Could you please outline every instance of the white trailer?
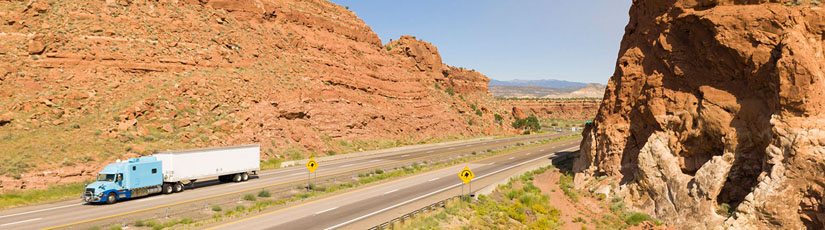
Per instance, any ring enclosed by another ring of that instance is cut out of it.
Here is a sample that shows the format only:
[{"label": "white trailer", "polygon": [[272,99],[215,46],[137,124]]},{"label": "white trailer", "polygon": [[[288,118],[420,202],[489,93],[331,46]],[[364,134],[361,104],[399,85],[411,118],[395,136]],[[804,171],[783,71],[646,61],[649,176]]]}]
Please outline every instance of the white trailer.
[{"label": "white trailer", "polygon": [[164,183],[163,190],[165,193],[174,192],[179,192],[183,190],[183,185],[191,183],[199,179],[218,177],[221,182],[239,182],[249,180],[249,174],[256,174],[260,169],[260,145],[244,145],[242,146],[236,146],[198,149],[175,151],[160,152],[152,155],[162,162],[163,181]]}]

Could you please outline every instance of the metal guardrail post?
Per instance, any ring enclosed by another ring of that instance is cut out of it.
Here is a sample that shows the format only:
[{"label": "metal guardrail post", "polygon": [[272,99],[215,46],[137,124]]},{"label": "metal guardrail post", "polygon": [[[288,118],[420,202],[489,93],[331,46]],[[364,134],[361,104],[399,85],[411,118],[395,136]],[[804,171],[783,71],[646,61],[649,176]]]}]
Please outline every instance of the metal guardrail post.
[{"label": "metal guardrail post", "polygon": [[167,207],[166,210],[165,219],[169,219],[169,207]]}]

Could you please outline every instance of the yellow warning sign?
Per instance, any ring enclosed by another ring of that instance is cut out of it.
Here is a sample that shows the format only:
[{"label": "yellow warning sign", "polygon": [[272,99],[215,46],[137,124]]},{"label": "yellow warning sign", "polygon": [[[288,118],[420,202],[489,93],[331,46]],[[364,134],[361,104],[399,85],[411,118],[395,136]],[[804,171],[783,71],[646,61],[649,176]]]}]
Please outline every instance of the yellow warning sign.
[{"label": "yellow warning sign", "polygon": [[314,159],[315,158],[311,158],[306,164],[306,166],[312,174],[318,167],[318,165]]},{"label": "yellow warning sign", "polygon": [[467,167],[465,167],[459,174],[459,176],[464,183],[466,184],[470,182],[474,177],[474,175],[472,171]]}]

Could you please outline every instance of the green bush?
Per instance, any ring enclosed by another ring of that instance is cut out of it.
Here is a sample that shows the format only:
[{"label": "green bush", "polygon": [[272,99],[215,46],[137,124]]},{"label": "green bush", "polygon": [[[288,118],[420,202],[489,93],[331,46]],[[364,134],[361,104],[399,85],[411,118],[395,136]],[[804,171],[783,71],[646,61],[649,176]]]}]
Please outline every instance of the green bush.
[{"label": "green bush", "polygon": [[114,226],[110,226],[109,229],[110,230],[122,230],[122,227],[119,225],[112,225]]},{"label": "green bush", "polygon": [[483,114],[481,110],[476,110],[476,115],[478,116],[482,116]]},{"label": "green bush", "polygon": [[144,222],[141,220],[136,220],[134,224],[134,226],[138,227],[142,227],[145,226]]},{"label": "green bush", "polygon": [[251,194],[248,194],[244,195],[243,199],[247,201],[256,201],[256,199],[255,195]]},{"label": "green bush", "polygon": [[716,213],[724,217],[726,217],[730,216],[731,206],[727,203],[723,203],[717,207],[717,209]]},{"label": "green bush", "polygon": [[496,123],[501,124],[503,120],[503,117],[499,114],[494,114],[494,118]]},{"label": "green bush", "polygon": [[181,224],[189,224],[193,223],[193,220],[188,218],[181,219]]},{"label": "green bush", "polygon": [[213,207],[212,205],[212,210],[216,212],[218,212],[222,211],[222,207],[218,205],[214,205]]},{"label": "green bush", "polygon": [[626,224],[633,226],[645,221],[649,221],[651,220],[649,216],[649,215],[643,213],[635,212],[630,212],[623,218]]},{"label": "green bush", "polygon": [[539,130],[540,129],[540,125],[538,120],[534,115],[530,115],[529,117],[522,119],[518,119],[518,118],[513,122],[512,126],[517,129],[525,129],[525,131],[531,131],[535,132]]},{"label": "green bush", "polygon": [[258,193],[258,197],[271,197],[271,193],[267,190],[262,190]]},{"label": "green bush", "polygon": [[450,96],[454,96],[455,94],[455,90],[454,92],[453,88],[449,87],[446,89],[446,91]]},{"label": "green bush", "polygon": [[375,172],[375,174],[379,174],[379,175],[384,173],[384,171],[380,169],[376,169]]}]

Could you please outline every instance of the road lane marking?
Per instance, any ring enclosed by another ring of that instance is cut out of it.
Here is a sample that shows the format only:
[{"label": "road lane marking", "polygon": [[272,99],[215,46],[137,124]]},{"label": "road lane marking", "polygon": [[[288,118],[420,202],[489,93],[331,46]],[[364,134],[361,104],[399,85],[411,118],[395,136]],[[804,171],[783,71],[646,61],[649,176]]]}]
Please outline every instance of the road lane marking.
[{"label": "road lane marking", "polygon": [[398,191],[400,189],[395,189],[384,193],[385,195],[391,193]]},{"label": "road lane marking", "polygon": [[344,167],[348,167],[354,165],[352,164],[346,164],[348,165],[338,166],[343,168]]},{"label": "road lane marking", "polygon": [[379,159],[370,161],[370,162],[374,162],[383,161]]},{"label": "road lane marking", "polygon": [[525,155],[530,155],[532,153],[529,152]]},{"label": "road lane marking", "polygon": [[290,176],[304,174],[304,172],[300,172],[298,173],[290,174]]},{"label": "road lane marking", "polygon": [[334,210],[338,208],[339,207],[335,207],[333,208],[332,208],[321,211],[315,213],[316,215],[326,212]]},{"label": "road lane marking", "polygon": [[435,151],[433,150],[429,151],[426,153],[433,153]]},{"label": "road lane marking", "polygon": [[400,157],[406,157],[410,155],[408,155],[403,155]]},{"label": "road lane marking", "polygon": [[143,199],[138,200],[142,202],[145,201],[149,201],[159,199],[167,197],[165,196],[157,196],[155,197]]},{"label": "road lane marking", "polygon": [[511,160],[515,158],[513,157],[508,158]]},{"label": "road lane marking", "polygon": [[36,221],[41,219],[43,218],[34,218],[36,219],[31,219],[22,221],[14,222],[0,225],[1,226],[7,226],[17,224],[29,222]]},{"label": "road lane marking", "polygon": [[246,183],[236,183],[229,185],[230,186],[235,186],[244,184]]},{"label": "road lane marking", "polygon": [[[368,217],[389,210],[415,201],[436,194],[440,193],[458,186],[463,185],[463,183],[459,183],[452,185],[424,195],[405,201],[365,215],[345,222],[339,224],[331,227],[325,228],[325,230],[335,229],[351,223]],[[544,158],[544,156],[534,159],[500,169],[495,171],[473,179],[478,180],[488,176],[496,174],[500,172],[508,170],[512,168],[520,166],[533,161],[539,160]]]},{"label": "road lane marking", "polygon": [[492,162],[487,165],[492,165],[496,163],[494,162]]},{"label": "road lane marking", "polygon": [[433,178],[428,181],[434,181],[439,179],[441,178]]},{"label": "road lane marking", "polygon": [[81,205],[86,204],[84,203],[78,203],[76,204],[68,205],[50,208],[38,210],[36,210],[25,212],[13,214],[2,216],[0,216],[0,218],[3,218],[16,216],[34,213],[46,211],[63,208]]}]

